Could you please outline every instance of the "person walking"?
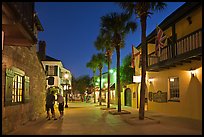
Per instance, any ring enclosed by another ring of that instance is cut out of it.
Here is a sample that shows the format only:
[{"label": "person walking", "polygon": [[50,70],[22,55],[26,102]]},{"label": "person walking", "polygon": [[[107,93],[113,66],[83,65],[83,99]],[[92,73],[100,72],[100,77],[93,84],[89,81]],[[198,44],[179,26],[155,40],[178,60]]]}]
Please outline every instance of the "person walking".
[{"label": "person walking", "polygon": [[46,105],[47,117],[49,121],[51,118],[50,114],[50,110],[51,110],[52,116],[54,119],[54,120],[58,120],[57,119],[55,116],[55,112],[54,108],[55,100],[54,92],[53,90],[50,94],[49,90],[48,93],[46,97]]},{"label": "person walking", "polygon": [[57,95],[58,108],[60,115],[60,117],[58,118],[62,119],[64,114],[64,100],[63,96],[59,93]]}]

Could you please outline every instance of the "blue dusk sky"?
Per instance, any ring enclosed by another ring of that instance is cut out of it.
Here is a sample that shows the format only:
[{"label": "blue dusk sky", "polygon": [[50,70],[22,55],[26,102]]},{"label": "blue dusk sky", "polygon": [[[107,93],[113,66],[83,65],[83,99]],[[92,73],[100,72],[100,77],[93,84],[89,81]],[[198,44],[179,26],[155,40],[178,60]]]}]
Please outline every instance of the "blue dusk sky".
[{"label": "blue dusk sky", "polygon": [[[39,32],[38,40],[42,40],[46,41],[46,54],[56,59],[61,60],[65,68],[71,71],[72,75],[76,78],[83,75],[89,75],[91,78],[93,75],[92,69],[86,68],[86,63],[89,62],[93,54],[99,53],[94,46],[94,42],[99,34],[100,26],[100,18],[105,15],[112,12],[119,12],[119,13],[123,11],[116,3],[112,2],[35,2],[35,8],[44,30],[43,32]],[[178,8],[186,2],[167,2],[167,7],[163,10],[159,12],[155,12],[147,21],[147,36],[155,29],[156,25],[158,25],[168,16]],[[121,49],[121,57],[120,59],[122,64],[123,58],[127,55],[131,53],[131,49],[132,45],[138,46],[141,42],[141,30],[140,23],[139,19],[135,19],[138,25],[138,27],[135,32],[127,35],[125,43],[125,47]],[[111,67],[114,68],[116,67],[116,53],[114,52],[113,54]],[[107,72],[107,67],[103,68],[103,72]],[[96,74],[99,74],[98,70]]]}]

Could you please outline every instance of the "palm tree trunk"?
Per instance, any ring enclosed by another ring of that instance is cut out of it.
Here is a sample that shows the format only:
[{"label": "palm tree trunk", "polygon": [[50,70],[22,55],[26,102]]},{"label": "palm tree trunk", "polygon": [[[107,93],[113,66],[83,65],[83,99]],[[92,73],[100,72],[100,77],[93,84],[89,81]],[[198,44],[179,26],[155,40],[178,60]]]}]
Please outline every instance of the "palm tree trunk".
[{"label": "palm tree trunk", "polygon": [[110,108],[110,52],[108,52],[108,97],[107,104],[107,108]]},{"label": "palm tree trunk", "polygon": [[116,48],[117,60],[117,79],[116,77],[117,81],[117,87],[118,101],[118,112],[121,112],[121,99],[120,84],[120,48],[118,44]]},{"label": "palm tree trunk", "polygon": [[95,89],[95,72],[93,73],[93,77],[94,89],[94,103],[96,103],[96,102]]},{"label": "palm tree trunk", "polygon": [[95,86],[94,88],[94,103],[96,103],[96,99],[95,92]]},{"label": "palm tree trunk", "polygon": [[101,81],[102,77],[102,69],[100,69],[100,86],[99,99],[99,105],[102,105],[102,101],[101,94],[102,90],[101,92],[102,89],[101,86],[102,79]]},{"label": "palm tree trunk", "polygon": [[146,39],[146,18],[148,18],[144,15],[145,16],[141,16],[141,20],[139,21],[141,21],[142,35],[142,73],[141,84],[140,97],[140,101],[139,116],[139,120],[144,120],[144,115],[145,99],[145,89],[146,85],[145,87],[146,83],[145,84],[146,79],[145,81],[146,75],[146,56],[147,52]]}]

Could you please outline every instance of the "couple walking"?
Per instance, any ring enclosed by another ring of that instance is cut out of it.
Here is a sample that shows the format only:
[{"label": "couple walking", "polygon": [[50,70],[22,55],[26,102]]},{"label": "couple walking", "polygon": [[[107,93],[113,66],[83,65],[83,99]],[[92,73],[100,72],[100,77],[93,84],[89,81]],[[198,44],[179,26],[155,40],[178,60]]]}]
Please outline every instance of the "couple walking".
[{"label": "couple walking", "polygon": [[58,109],[60,113],[60,117],[59,117],[60,119],[63,118],[64,108],[64,99],[60,93],[57,94],[57,98],[55,101],[54,91],[50,92],[48,92],[46,98],[46,105],[47,117],[49,121],[51,118],[50,113],[50,111],[51,109],[52,117],[53,118],[55,119],[53,120],[57,120],[55,113],[54,106],[56,100],[58,103]]}]

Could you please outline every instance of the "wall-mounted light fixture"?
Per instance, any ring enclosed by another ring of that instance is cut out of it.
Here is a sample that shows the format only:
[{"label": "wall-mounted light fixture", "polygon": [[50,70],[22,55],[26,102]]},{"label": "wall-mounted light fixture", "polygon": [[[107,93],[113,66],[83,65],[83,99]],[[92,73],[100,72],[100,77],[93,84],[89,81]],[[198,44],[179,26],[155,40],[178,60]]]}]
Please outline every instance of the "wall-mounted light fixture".
[{"label": "wall-mounted light fixture", "polygon": [[186,18],[190,26],[191,23],[192,25],[192,20],[190,16],[189,16]]},{"label": "wall-mounted light fixture", "polygon": [[195,77],[196,75],[196,70],[191,68],[189,71],[190,71],[191,75],[191,77]]},{"label": "wall-mounted light fixture", "polygon": [[154,78],[149,78],[148,80],[150,84],[154,81]]}]

